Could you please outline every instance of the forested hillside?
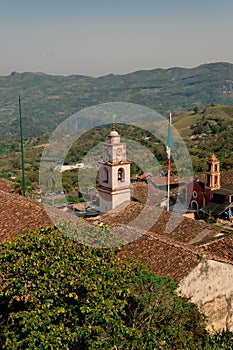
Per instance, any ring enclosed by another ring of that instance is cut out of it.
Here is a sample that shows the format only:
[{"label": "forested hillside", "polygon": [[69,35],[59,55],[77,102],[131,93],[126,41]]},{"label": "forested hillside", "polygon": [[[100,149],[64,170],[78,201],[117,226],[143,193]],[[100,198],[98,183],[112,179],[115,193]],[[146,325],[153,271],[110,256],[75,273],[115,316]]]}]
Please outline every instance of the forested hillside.
[{"label": "forested hillside", "polygon": [[0,76],[0,131],[3,139],[19,138],[18,113],[18,95],[21,94],[25,137],[38,137],[45,133],[49,133],[63,120],[74,113],[89,106],[107,102],[129,102],[144,105],[156,110],[160,113],[166,114],[171,110],[176,113],[195,107],[201,108],[213,104],[222,104],[233,105],[233,92],[232,88],[233,78],[233,65],[228,63],[214,63],[202,65],[193,69],[181,68],[158,69],[135,72],[123,75],[116,75],[112,74],[96,78],[78,75],[66,76],[54,76],[41,73],[19,73],[13,72],[8,76]]},{"label": "forested hillside", "polygon": [[[173,117],[173,126],[179,133],[187,146],[193,166],[194,174],[203,173],[206,169],[206,162],[212,153],[216,154],[221,163],[221,171],[225,170],[229,170],[233,168],[233,130],[232,126],[233,116],[233,107],[229,106],[216,105],[216,106],[201,108],[195,108]],[[132,126],[117,125],[118,130],[122,136],[140,143],[153,153],[163,169],[166,173],[166,153],[165,146],[153,135],[140,128],[136,128]],[[10,179],[12,176],[17,178],[21,176],[21,163],[20,142],[16,140],[4,140],[0,142],[0,176]],[[65,164],[74,164],[82,161],[86,154],[90,150],[96,145],[106,139],[111,127],[105,127],[93,129],[84,134],[73,144],[68,153],[65,160]],[[48,137],[44,136],[40,138],[32,138],[25,140],[25,169],[27,182],[32,184],[35,189],[38,187],[38,179],[40,163],[40,159]],[[77,171],[65,172],[63,178],[63,186],[68,193],[73,188],[77,189]],[[135,164],[131,165],[131,176],[137,175],[139,170]],[[172,173],[176,174],[176,169],[174,163],[172,163]]]}]

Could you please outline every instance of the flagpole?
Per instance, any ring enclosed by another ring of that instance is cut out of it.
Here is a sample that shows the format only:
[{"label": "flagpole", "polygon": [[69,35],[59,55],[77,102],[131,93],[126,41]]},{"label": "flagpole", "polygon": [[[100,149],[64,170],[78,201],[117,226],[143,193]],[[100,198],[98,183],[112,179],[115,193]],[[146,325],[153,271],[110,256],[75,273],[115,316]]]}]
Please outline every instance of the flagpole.
[{"label": "flagpole", "polygon": [[172,137],[171,120],[171,112],[169,117],[168,132],[167,147],[166,152],[167,150],[167,163],[168,161],[167,168],[168,172],[167,173],[167,211],[171,210],[170,209],[170,205],[169,201],[170,195],[170,178],[171,166],[170,162],[171,148],[173,144]]},{"label": "flagpole", "polygon": [[24,150],[23,139],[22,122],[21,104],[20,94],[19,96],[19,109],[20,125],[20,130],[21,146],[21,155],[22,171],[22,180],[23,192],[23,196],[26,197],[26,188],[25,179],[24,162]]},{"label": "flagpole", "polygon": [[[167,180],[168,181],[167,188],[167,211],[169,211],[170,207],[169,208],[170,202],[169,204],[170,190],[170,170],[168,167],[168,171]],[[170,159],[168,159],[168,162],[170,162]]]}]

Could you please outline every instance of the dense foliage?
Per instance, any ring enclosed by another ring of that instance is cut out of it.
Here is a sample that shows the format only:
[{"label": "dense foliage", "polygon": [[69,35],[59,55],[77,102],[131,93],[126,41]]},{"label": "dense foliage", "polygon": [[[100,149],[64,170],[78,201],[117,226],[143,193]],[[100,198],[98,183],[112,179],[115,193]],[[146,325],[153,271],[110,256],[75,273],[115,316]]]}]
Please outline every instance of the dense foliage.
[{"label": "dense foliage", "polygon": [[208,349],[233,349],[228,333],[218,334],[214,337],[209,336],[205,329],[204,319],[198,311],[196,306],[191,303],[185,298],[177,296],[175,292],[176,285],[171,279],[158,277],[149,272],[145,267],[131,262],[122,263],[117,258],[116,252],[109,250],[100,250],[77,244],[53,228],[42,228],[37,232],[26,234],[0,246],[1,267],[0,308],[0,348],[9,350],[38,349],[68,349],[72,350],[99,349]]}]

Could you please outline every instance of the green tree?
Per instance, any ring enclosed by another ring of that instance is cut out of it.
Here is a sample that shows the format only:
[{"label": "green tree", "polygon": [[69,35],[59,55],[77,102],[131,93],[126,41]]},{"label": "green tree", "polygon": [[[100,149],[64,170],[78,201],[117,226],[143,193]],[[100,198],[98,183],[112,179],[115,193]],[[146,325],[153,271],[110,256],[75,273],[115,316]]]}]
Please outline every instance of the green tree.
[{"label": "green tree", "polygon": [[46,349],[92,350],[101,349],[143,349],[147,350],[158,349],[232,349],[232,343],[229,333],[217,334],[215,338],[209,336],[205,328],[204,318],[198,311],[197,307],[185,298],[179,296],[175,293],[176,285],[171,278],[163,278],[154,275],[144,266],[129,262],[120,263],[115,252],[105,249],[95,249],[88,246],[78,244],[52,228],[41,228],[39,231],[15,238],[7,243],[0,245],[1,271],[0,302],[0,346],[2,350]]}]

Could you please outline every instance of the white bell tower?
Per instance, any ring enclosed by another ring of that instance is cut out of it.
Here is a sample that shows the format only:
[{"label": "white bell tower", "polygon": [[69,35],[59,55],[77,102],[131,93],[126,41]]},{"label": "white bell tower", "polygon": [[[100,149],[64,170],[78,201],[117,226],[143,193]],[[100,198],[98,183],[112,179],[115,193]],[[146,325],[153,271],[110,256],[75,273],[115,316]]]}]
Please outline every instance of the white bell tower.
[{"label": "white bell tower", "polygon": [[103,160],[100,164],[99,173],[99,192],[100,212],[103,213],[113,209],[120,204],[126,201],[129,201],[131,197],[130,192],[131,185],[130,182],[130,162],[127,162],[126,157],[126,144],[120,142],[120,136],[113,125],[111,132],[108,137],[108,142],[103,144]]}]

